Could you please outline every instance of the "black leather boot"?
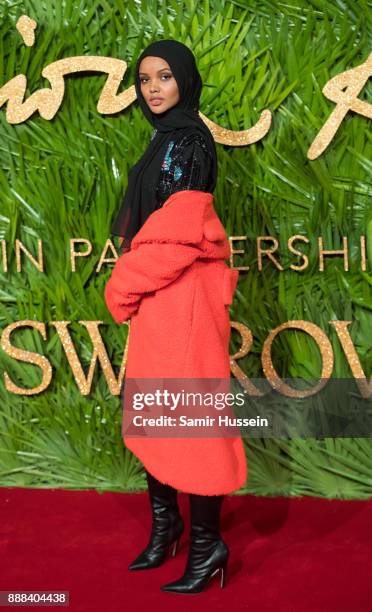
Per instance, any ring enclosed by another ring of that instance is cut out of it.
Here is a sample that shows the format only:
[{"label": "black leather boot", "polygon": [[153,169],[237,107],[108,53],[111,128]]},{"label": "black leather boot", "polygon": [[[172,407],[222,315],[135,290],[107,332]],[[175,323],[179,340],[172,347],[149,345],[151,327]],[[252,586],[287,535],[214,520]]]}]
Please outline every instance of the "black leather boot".
[{"label": "black leather boot", "polygon": [[146,469],[149,496],[152,512],[152,527],[149,542],[147,546],[133,562],[129,565],[128,569],[132,570],[147,569],[155,568],[162,564],[165,560],[169,551],[169,548],[173,543],[172,556],[175,556],[179,543],[180,537],[184,529],[184,523],[179,511],[177,499],[177,490],[169,485],[160,482],[151,474]]},{"label": "black leather boot", "polygon": [[229,550],[226,544],[221,538],[219,528],[221,506],[224,496],[207,496],[190,494],[190,508],[191,528],[189,553],[184,574],[179,580],[159,587],[164,591],[179,593],[198,593],[206,587],[211,577],[221,571],[221,578],[220,587],[224,587],[226,580],[226,574]]}]

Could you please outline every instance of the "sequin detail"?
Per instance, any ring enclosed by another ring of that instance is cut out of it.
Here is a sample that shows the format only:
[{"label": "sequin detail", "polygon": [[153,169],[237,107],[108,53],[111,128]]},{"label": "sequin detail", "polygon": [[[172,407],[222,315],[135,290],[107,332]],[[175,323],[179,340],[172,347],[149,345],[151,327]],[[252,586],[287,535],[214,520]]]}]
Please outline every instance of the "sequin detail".
[{"label": "sequin detail", "polygon": [[160,206],[166,201],[171,194],[177,191],[188,189],[196,189],[204,191],[208,190],[210,170],[211,170],[211,158],[205,141],[202,135],[193,133],[183,136],[178,142],[170,141],[163,160],[156,194],[159,202]]},{"label": "sequin detail", "polygon": [[174,172],[174,176],[175,180],[177,180],[181,177],[182,173],[182,171],[180,167],[178,166],[176,166]]},{"label": "sequin detail", "polygon": [[174,141],[170,141],[168,145],[168,146],[164,159],[162,163],[162,169],[167,171],[170,169],[170,165],[171,161],[170,153],[174,145]]}]

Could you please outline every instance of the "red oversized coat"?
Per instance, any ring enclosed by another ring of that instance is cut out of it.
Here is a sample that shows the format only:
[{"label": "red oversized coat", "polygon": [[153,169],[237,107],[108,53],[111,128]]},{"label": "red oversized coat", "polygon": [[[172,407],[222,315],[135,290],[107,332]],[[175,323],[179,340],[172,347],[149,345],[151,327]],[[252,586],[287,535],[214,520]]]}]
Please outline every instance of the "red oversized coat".
[{"label": "red oversized coat", "polygon": [[[130,319],[126,374],[127,378],[211,378],[230,379],[229,339],[231,330],[229,312],[238,278],[238,270],[232,270],[226,262],[230,255],[230,247],[225,230],[214,209],[212,193],[196,190],[184,190],[173,193],[161,207],[152,213],[132,240],[131,249],[118,258],[105,288],[105,302],[115,321],[121,323]],[[208,495],[228,494],[241,488],[247,480],[247,463],[242,437],[131,437],[122,432],[125,444],[158,480],[184,492]]]}]

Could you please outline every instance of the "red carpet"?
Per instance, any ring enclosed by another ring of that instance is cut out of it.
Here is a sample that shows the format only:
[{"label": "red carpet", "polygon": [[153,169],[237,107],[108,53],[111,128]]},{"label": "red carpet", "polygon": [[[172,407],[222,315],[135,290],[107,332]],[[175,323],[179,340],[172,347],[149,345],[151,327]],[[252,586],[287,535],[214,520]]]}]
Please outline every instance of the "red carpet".
[{"label": "red carpet", "polygon": [[159,586],[178,578],[182,573],[186,559],[189,521],[188,496],[179,493],[180,507],[186,522],[186,530],[176,557],[168,559],[162,567],[151,570],[131,572],[126,567],[147,543],[150,521],[150,512],[146,494],[98,493],[94,491],[74,491],[42,489],[0,488],[0,547],[1,559],[0,590],[64,590],[70,592],[70,610],[89,612],[136,610],[187,610],[192,603],[194,610],[204,610],[207,604],[212,611],[220,610],[262,612],[270,611],[313,612],[368,611],[372,609],[372,501],[332,501],[315,498],[260,498],[252,496],[226,497],[222,513],[222,533],[230,549],[230,559],[225,590],[220,588],[219,579],[213,578],[207,590],[197,595],[179,595],[161,592]]}]

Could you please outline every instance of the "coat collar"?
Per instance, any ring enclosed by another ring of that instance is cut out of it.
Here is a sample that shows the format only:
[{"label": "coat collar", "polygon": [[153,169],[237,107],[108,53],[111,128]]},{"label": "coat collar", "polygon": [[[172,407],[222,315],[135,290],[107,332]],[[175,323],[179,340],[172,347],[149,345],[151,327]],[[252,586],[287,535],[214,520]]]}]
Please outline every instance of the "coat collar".
[{"label": "coat collar", "polygon": [[165,201],[162,207],[156,210],[151,214],[132,240],[132,247],[142,242],[162,241],[160,242],[201,243],[204,237],[211,242],[227,241],[226,232],[213,206],[214,196],[210,193],[197,190],[183,190],[174,193]]}]

